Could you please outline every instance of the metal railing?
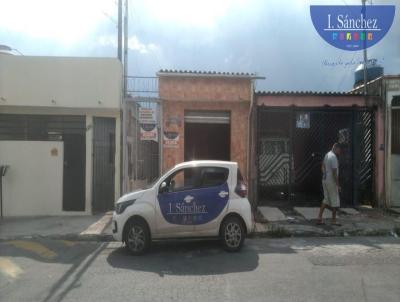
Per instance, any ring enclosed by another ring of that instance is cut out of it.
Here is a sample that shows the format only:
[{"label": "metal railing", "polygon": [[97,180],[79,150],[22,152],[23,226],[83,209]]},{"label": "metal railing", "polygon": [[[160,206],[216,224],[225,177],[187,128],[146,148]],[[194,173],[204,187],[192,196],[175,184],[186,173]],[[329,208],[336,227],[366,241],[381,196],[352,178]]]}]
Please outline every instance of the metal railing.
[{"label": "metal railing", "polygon": [[137,96],[149,97],[153,97],[157,98],[158,96],[158,77],[135,76],[127,76],[126,79],[126,86],[127,84],[126,90],[127,94],[134,97]]},{"label": "metal railing", "polygon": [[[158,96],[158,77],[132,76],[126,76],[126,97],[123,104],[123,175],[123,191],[126,192],[145,187],[160,175],[161,171],[162,155],[162,115],[159,97]],[[148,140],[142,137],[142,132],[144,128],[140,121],[139,113],[141,108],[151,109],[155,111],[156,118],[155,125],[157,133],[157,139],[152,140]]]}]

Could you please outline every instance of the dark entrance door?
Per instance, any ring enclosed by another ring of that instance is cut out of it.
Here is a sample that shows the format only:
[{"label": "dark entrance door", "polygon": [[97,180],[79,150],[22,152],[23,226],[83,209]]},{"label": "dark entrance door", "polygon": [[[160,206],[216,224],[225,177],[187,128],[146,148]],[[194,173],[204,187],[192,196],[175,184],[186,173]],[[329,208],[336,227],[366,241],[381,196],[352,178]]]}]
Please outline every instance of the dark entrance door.
[{"label": "dark entrance door", "polygon": [[113,209],[115,196],[114,194],[115,190],[115,177],[114,179],[115,171],[115,119],[111,118],[95,117],[93,121],[94,126],[93,127],[94,131],[93,136],[93,197],[92,208],[94,212],[103,212]]},{"label": "dark entrance door", "polygon": [[63,134],[64,148],[64,159],[63,182],[63,211],[85,211],[85,181],[86,147],[85,135],[77,134]]},{"label": "dark entrance door", "polygon": [[[321,164],[325,155],[332,147],[335,142],[341,143],[341,154],[339,158],[339,178],[341,185],[341,205],[352,205],[352,146],[350,138],[352,133],[352,112],[350,111],[311,111],[295,112],[292,143],[293,141],[293,178],[292,193],[294,199],[301,202],[318,203],[323,199],[321,184]],[[302,115],[309,117],[309,125],[304,126],[299,124]]]},{"label": "dark entrance door", "polygon": [[185,111],[184,146],[184,157],[185,161],[194,160],[230,160],[230,113],[225,111]]},{"label": "dark entrance door", "polygon": [[207,124],[189,123],[185,123],[185,161],[194,160],[223,160],[230,161],[230,124]]},{"label": "dark entrance door", "polygon": [[300,205],[318,205],[323,198],[321,182],[321,163],[324,156],[332,147],[333,143],[338,142],[342,145],[342,153],[339,159],[339,179],[342,189],[340,197],[342,206],[350,206],[360,202],[360,199],[366,196],[360,189],[370,190],[372,175],[372,115],[369,111],[346,109],[294,109],[273,108],[260,110],[258,116],[258,184],[260,200],[281,205],[286,203]]}]

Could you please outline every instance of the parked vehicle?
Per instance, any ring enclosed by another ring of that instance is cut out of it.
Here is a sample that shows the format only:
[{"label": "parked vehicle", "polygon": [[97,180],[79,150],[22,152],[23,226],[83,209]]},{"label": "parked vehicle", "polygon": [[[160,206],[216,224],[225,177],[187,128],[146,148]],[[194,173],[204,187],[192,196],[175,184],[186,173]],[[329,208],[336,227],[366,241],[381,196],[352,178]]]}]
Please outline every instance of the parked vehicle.
[{"label": "parked vehicle", "polygon": [[252,232],[253,226],[251,207],[247,195],[247,187],[236,162],[216,161],[192,161],[179,164],[162,176],[148,189],[134,192],[124,195],[117,201],[113,217],[113,235],[115,240],[124,242],[127,249],[131,254],[138,255],[144,253],[149,247],[152,240],[175,238],[186,238],[219,237],[227,251],[233,252],[240,250],[244,242],[246,235]]}]

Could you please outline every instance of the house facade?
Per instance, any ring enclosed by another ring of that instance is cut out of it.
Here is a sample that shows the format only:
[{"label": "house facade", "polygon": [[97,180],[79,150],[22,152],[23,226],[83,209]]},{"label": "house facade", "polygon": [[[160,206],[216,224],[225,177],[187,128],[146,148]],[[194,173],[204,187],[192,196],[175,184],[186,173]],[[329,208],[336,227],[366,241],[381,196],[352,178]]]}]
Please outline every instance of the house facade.
[{"label": "house facade", "polygon": [[356,92],[347,93],[323,92],[257,92],[255,97],[257,108],[256,146],[254,146],[257,160],[253,164],[252,169],[256,174],[258,204],[262,204],[278,206],[283,204],[309,206],[318,206],[323,198],[321,179],[321,163],[325,154],[329,151],[336,142],[340,143],[342,152],[339,158],[339,179],[341,186],[341,206],[375,205],[377,191],[380,184],[376,183],[375,168],[377,164],[375,138],[376,129],[375,120],[376,109],[379,99],[375,98],[367,98]]},{"label": "house facade", "polygon": [[[367,92],[369,97],[378,98],[380,101],[376,111],[376,134],[377,156],[376,175],[378,184],[377,193],[377,197],[380,201],[381,206],[386,207],[400,207],[400,75],[384,75],[367,83]],[[357,92],[362,91],[365,86],[361,85],[352,90]]]},{"label": "house facade", "polygon": [[249,116],[253,101],[253,82],[260,77],[250,74],[246,74],[199,72],[193,72],[165,71],[161,70],[158,74],[159,80],[159,94],[162,104],[163,130],[163,171],[168,170],[176,164],[185,161],[200,159],[230,160],[238,162],[239,167],[243,174],[247,176],[249,159],[248,147],[249,143]]},{"label": "house facade", "polygon": [[104,58],[29,57],[0,54],[0,165],[8,167],[3,177],[2,204],[3,216],[88,214],[112,209],[115,201],[120,196],[120,162],[121,128],[120,111],[122,84],[122,68],[118,59]]}]

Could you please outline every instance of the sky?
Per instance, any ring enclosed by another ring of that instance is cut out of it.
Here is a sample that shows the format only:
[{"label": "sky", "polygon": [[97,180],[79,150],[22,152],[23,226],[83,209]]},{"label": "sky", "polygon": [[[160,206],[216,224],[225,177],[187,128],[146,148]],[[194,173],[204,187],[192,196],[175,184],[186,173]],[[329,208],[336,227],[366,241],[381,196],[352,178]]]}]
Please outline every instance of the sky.
[{"label": "sky", "polygon": [[[129,0],[128,53],[128,74],[134,76],[153,76],[161,69],[195,70],[256,73],[267,78],[256,82],[256,90],[279,91],[285,90],[296,91],[346,91],[351,89],[354,81],[354,70],[363,58],[362,51],[351,52],[337,49],[325,42],[313,27],[309,10],[310,5],[359,5],[361,1],[349,0],[285,0]],[[17,50],[24,55],[52,56],[117,57],[117,0],[0,0],[0,44],[7,45]],[[400,0],[373,0],[373,4],[395,4],[397,10],[393,24],[387,35],[377,44],[368,49],[368,57],[377,59],[384,68],[386,74],[400,74]]]}]

